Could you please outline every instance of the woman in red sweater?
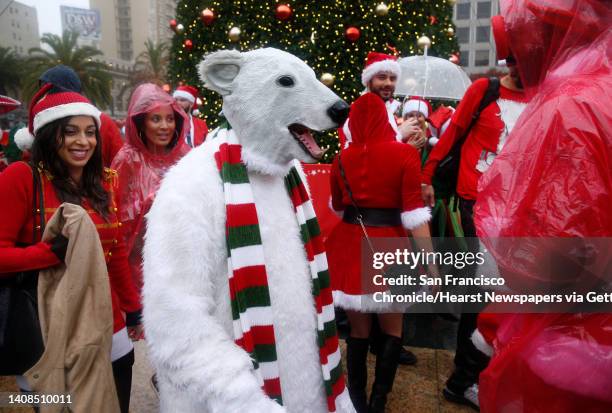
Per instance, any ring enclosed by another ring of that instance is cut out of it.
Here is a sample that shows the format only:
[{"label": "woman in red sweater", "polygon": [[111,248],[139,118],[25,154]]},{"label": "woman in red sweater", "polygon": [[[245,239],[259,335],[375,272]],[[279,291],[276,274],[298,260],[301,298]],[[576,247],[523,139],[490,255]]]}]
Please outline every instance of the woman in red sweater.
[{"label": "woman in red sweater", "polygon": [[[60,235],[50,242],[39,241],[44,225],[39,216],[34,217],[32,206],[34,201],[44,209],[44,217],[46,223],[64,201],[79,205],[86,209],[97,228],[105,256],[110,280],[114,321],[111,357],[117,390],[122,413],[128,413],[134,352],[131,340],[138,340],[142,334],[140,318],[141,307],[138,294],[133,284],[125,248],[119,235],[121,224],[117,216],[117,202],[113,191],[116,180],[116,173],[103,167],[99,132],[100,122],[100,111],[81,95],[71,92],[63,92],[45,96],[46,91],[44,86],[34,98],[31,108],[29,130],[34,136],[30,164],[19,162],[10,165],[0,176],[0,192],[4,196],[0,207],[0,277],[6,277],[15,272],[44,269],[60,264],[65,256],[67,240]],[[42,191],[42,200],[34,193],[32,173],[39,174]],[[25,390],[29,390],[24,378],[18,378],[19,385]],[[32,235],[35,228],[38,235],[38,242],[32,244]]]}]

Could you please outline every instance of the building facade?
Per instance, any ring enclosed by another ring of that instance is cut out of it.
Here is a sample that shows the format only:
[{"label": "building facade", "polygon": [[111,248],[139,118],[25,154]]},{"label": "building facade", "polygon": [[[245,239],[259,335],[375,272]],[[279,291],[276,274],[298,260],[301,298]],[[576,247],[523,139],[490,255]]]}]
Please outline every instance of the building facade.
[{"label": "building facade", "polygon": [[495,53],[495,44],[491,28],[490,17],[499,13],[499,6],[497,0],[458,0],[454,8],[454,21],[456,28],[456,34],[460,47],[460,65],[470,74],[484,73],[496,67],[497,60]]},{"label": "building facade", "polygon": [[90,7],[100,10],[101,20],[101,37],[100,48],[107,59],[119,60],[133,63],[136,59],[145,49],[145,41],[150,38],[154,43],[166,42],[170,40],[172,33],[168,26],[168,21],[173,18],[178,0],[90,0]]},{"label": "building facade", "polygon": [[16,1],[4,0],[0,0],[0,11],[4,10],[4,12],[0,17],[0,47],[8,47],[14,50],[17,55],[23,56],[27,55],[29,49],[35,47],[40,47],[40,41],[36,8],[25,5]]}]

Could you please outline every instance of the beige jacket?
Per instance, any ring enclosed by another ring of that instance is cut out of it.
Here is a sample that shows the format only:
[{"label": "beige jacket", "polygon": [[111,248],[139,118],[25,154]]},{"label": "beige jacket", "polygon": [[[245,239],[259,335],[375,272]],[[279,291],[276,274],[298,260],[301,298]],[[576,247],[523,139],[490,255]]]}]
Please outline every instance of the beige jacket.
[{"label": "beige jacket", "polygon": [[[120,412],[116,393],[110,357],[113,332],[113,317],[109,279],[100,240],[95,226],[84,209],[76,205],[63,203],[48,223],[43,235],[43,240],[50,240],[61,232],[69,240],[64,264],[40,271],[38,285],[38,298],[39,314],[45,350],[41,358],[25,375],[33,390],[45,394],[69,393],[72,397],[72,404],[68,406],[71,412],[108,413]],[[63,406],[41,406],[41,413],[62,412]]]}]

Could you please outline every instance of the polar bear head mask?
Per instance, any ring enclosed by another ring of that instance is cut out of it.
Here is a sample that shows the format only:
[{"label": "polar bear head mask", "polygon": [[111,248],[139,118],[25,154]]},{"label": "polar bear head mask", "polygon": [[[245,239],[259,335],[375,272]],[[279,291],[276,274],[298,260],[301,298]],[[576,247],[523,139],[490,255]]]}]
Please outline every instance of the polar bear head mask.
[{"label": "polar bear head mask", "polygon": [[300,59],[286,52],[272,48],[264,48],[242,53],[235,50],[221,50],[207,55],[199,66],[199,74],[205,86],[223,96],[223,113],[236,133],[243,148],[243,160],[249,169],[268,174],[284,174],[287,166],[294,159],[310,163],[315,162],[324,154],[313,138],[311,131],[322,131],[340,126],[348,116],[348,105],[317,79],[313,70]]}]

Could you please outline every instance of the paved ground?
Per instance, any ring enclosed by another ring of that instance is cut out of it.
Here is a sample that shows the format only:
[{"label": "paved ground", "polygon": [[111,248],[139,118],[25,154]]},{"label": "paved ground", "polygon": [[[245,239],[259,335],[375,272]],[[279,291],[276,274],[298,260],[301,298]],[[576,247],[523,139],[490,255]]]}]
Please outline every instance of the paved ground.
[{"label": "paved ground", "polygon": [[[473,412],[470,409],[453,405],[445,401],[440,393],[445,381],[452,367],[452,352],[448,350],[409,347],[417,356],[419,360],[416,366],[400,366],[392,394],[390,396],[388,413],[430,413]],[[146,358],[146,345],[141,342],[136,344],[136,363],[134,369],[134,381],[132,391],[131,413],[154,413],[158,411],[158,405],[156,397],[151,388],[150,381],[152,370]],[[16,391],[14,380],[7,378],[0,378],[0,391]],[[31,412],[31,409],[18,409],[0,408],[0,413],[18,413]],[[371,355],[368,362],[370,370],[370,378],[373,374],[374,359]]]}]

